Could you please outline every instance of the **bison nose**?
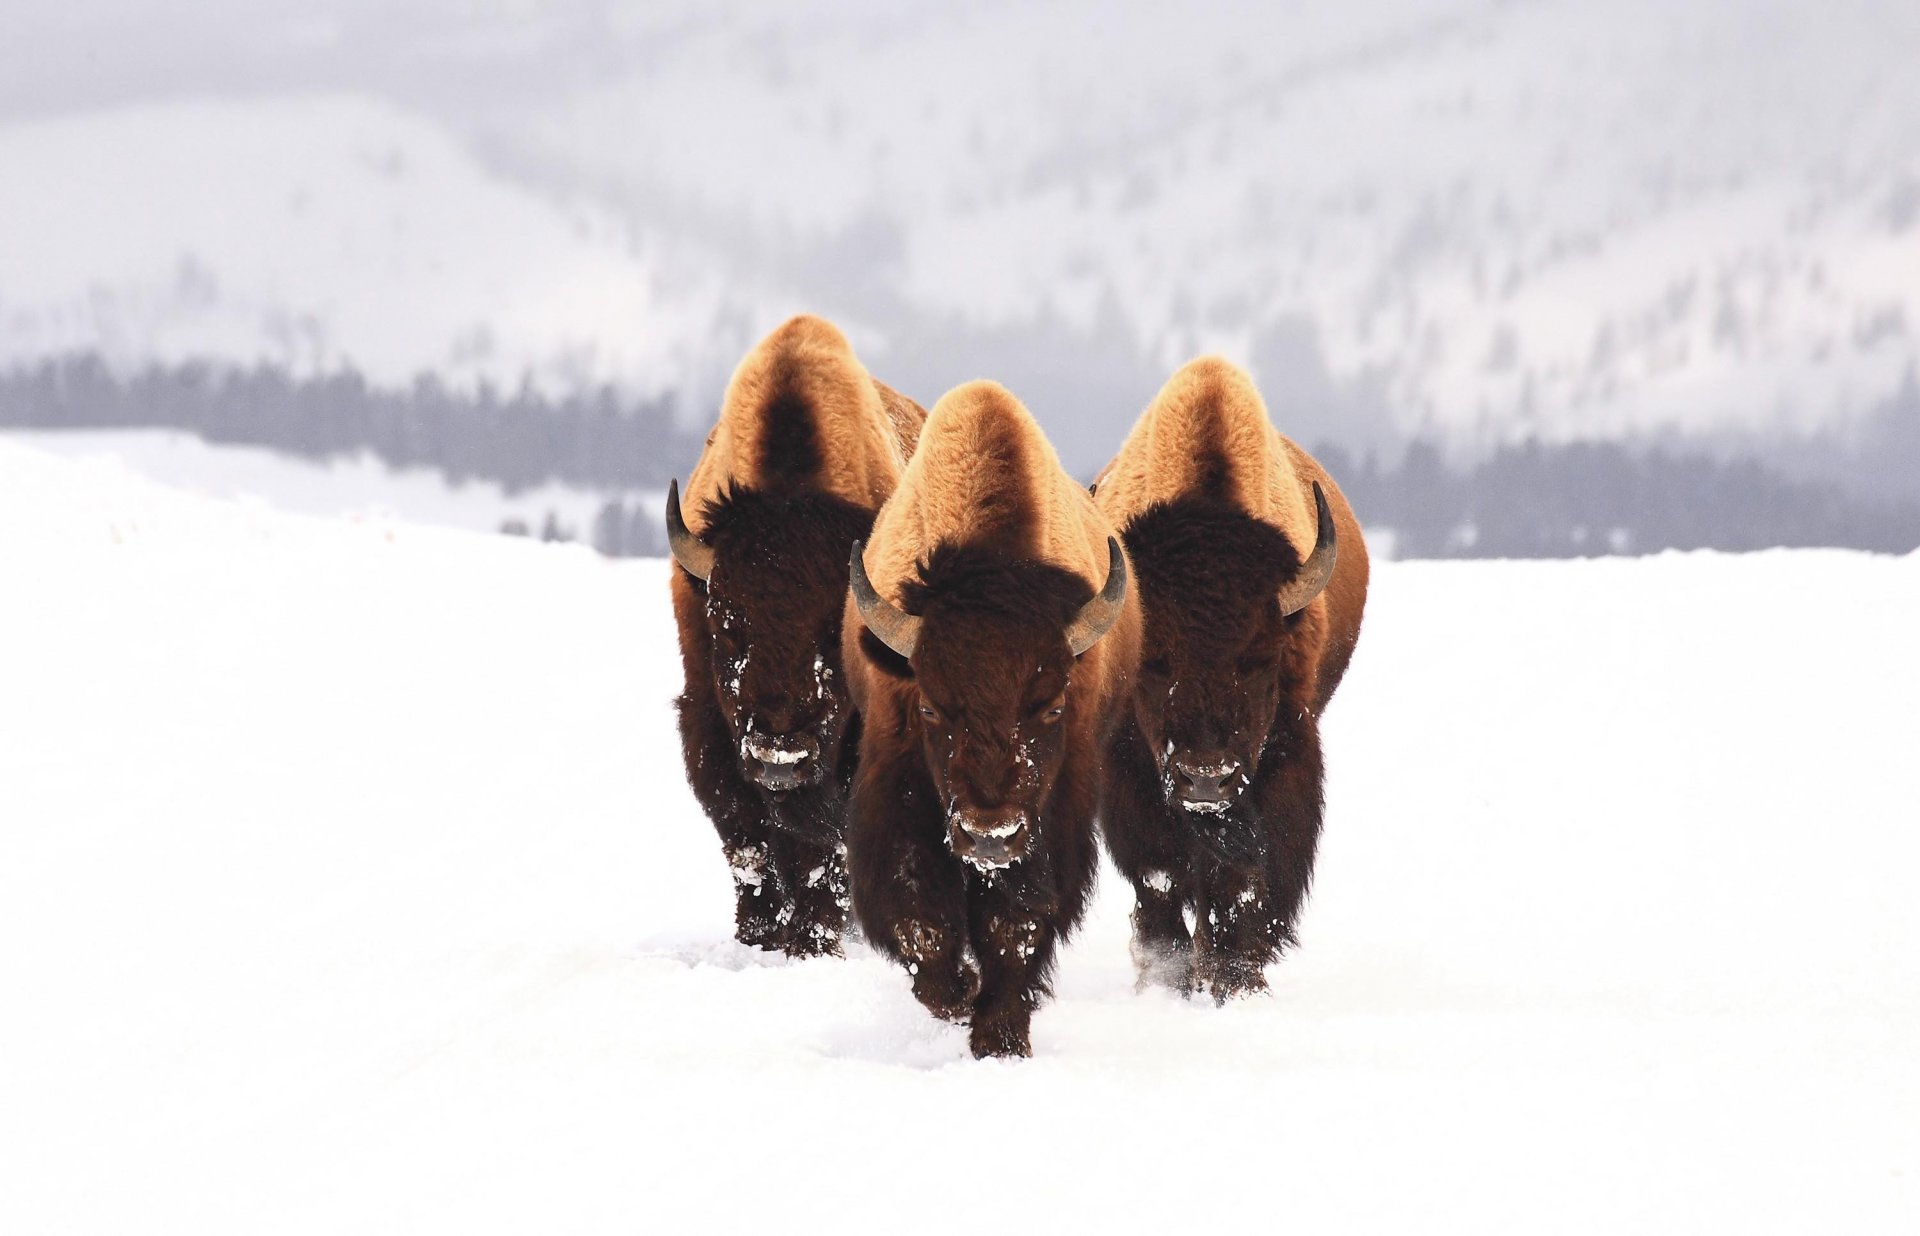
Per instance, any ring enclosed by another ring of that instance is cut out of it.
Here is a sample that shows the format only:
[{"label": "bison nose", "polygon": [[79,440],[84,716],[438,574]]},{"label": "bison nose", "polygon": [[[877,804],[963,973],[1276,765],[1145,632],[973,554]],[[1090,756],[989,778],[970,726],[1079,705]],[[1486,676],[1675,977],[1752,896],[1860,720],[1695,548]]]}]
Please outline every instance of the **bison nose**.
[{"label": "bison nose", "polygon": [[755,732],[749,734],[742,745],[748,773],[762,787],[775,791],[787,791],[811,784],[819,778],[820,759],[816,741],[807,735],[777,735]]},{"label": "bison nose", "polygon": [[949,818],[949,847],[956,855],[977,868],[985,870],[1006,867],[1023,857],[1031,842],[1029,819],[1023,808],[1008,805],[989,808],[955,808]]},{"label": "bison nose", "polygon": [[1240,763],[1230,756],[1181,754],[1171,757],[1168,762],[1168,794],[1189,811],[1212,813],[1224,812],[1237,796],[1242,784]]}]

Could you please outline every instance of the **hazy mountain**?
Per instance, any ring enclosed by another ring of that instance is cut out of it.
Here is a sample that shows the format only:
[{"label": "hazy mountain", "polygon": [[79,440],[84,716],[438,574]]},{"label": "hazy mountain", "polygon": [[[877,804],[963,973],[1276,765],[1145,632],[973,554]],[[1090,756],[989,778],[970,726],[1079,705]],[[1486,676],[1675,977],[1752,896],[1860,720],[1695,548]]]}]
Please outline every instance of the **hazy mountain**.
[{"label": "hazy mountain", "polygon": [[[732,356],[783,312],[813,306],[846,319],[873,365],[923,397],[979,373],[1007,378],[1054,428],[1071,465],[1091,467],[1173,363],[1216,348],[1254,364],[1287,428],[1362,445],[1427,430],[1461,441],[1848,427],[1900,388],[1920,352],[1920,9],[1902,0],[1831,3],[1373,3],[1349,6],[999,4],[938,12],[843,0],[805,6],[499,4],[480,20],[430,4],[265,6],[165,28],[106,4],[36,21],[50,60],[116,16],[155,31],[150,57],[117,43],[118,76],[37,71],[0,98],[15,117],[0,134],[0,221],[33,202],[32,240],[0,240],[0,352],[16,355],[98,333],[119,350],[261,347],[245,330],[181,325],[179,301],[212,297],[193,320],[310,323],[314,356],[354,361],[381,376],[420,367],[604,377],[711,398]],[[209,90],[252,101],[182,109],[154,101]],[[282,103],[276,80],[329,99]],[[21,156],[24,148],[76,170],[64,178]]]}]

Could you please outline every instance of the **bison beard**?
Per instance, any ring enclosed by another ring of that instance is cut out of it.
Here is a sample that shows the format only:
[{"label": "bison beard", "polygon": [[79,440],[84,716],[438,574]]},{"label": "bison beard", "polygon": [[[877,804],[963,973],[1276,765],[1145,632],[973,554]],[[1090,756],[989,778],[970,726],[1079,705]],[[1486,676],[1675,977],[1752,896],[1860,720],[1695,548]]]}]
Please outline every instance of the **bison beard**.
[{"label": "bison beard", "polygon": [[[674,591],[686,686],[676,703],[689,782],[720,837],[736,888],[736,937],[744,943],[797,956],[837,955],[849,912],[843,833],[847,798],[859,743],[860,723],[845,692],[839,641],[847,557],[853,543],[870,529],[873,514],[819,493],[780,498],[741,486],[707,507],[704,538],[716,563],[710,583],[680,571]],[[769,719],[803,738],[763,737],[753,728]],[[795,768],[805,768],[812,780],[782,786],[777,778]],[[776,757],[765,768],[749,769],[755,749]],[[815,743],[805,761],[782,756]],[[739,639],[740,656],[716,641]]]},{"label": "bison beard", "polygon": [[[1146,657],[1133,704],[1109,744],[1103,807],[1103,833],[1116,866],[1135,888],[1134,955],[1142,980],[1184,991],[1209,990],[1217,1000],[1265,989],[1264,968],[1296,941],[1294,925],[1309,887],[1322,819],[1322,761],[1315,709],[1315,663],[1300,616],[1281,616],[1274,593],[1301,565],[1283,534],[1221,501],[1192,499],[1152,507],[1125,529],[1147,617]],[[1223,754],[1226,766],[1240,767],[1245,786],[1223,807],[1198,810],[1175,794],[1174,751],[1200,745]]]},{"label": "bison beard", "polygon": [[1035,761],[1037,777],[1052,777],[1029,814],[1025,853],[1005,868],[983,868],[964,861],[953,850],[948,797],[939,782],[952,772],[914,701],[921,690],[938,699],[1013,699],[1012,714],[1037,666],[1067,674],[1073,664],[1063,632],[1094,594],[1084,579],[1054,566],[1012,561],[984,549],[943,546],[930,555],[906,590],[906,608],[925,619],[913,665],[863,630],[859,652],[888,683],[866,721],[849,817],[850,872],[855,913],[870,944],[901,962],[912,975],[914,995],[936,1016],[971,1023],[970,1043],[975,1056],[1029,1055],[1031,1013],[1047,994],[1055,951],[1083,916],[1097,856],[1093,824],[1097,793],[1093,758],[1103,738],[1082,684],[1068,682],[1063,715]]}]

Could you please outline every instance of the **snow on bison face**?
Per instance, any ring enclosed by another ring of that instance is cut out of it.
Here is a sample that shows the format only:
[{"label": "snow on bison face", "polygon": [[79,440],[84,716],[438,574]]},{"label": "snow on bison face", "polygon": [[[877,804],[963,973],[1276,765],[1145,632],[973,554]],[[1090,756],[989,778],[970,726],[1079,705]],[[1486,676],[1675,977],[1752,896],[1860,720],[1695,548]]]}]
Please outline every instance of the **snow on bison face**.
[{"label": "snow on bison face", "polygon": [[1331,577],[1335,544],[1330,511],[1316,485],[1320,519],[1319,542],[1304,564],[1283,533],[1225,503],[1198,498],[1155,506],[1130,523],[1125,534],[1139,574],[1145,623],[1142,665],[1133,698],[1135,723],[1158,765],[1168,804],[1199,818],[1227,814],[1257,776],[1278,709],[1308,706],[1302,658],[1290,655],[1290,640],[1304,610]]},{"label": "snow on bison face", "polygon": [[1112,542],[1108,582],[1097,596],[1073,573],[1043,563],[1013,561],[983,549],[941,546],[928,556],[918,579],[907,584],[904,612],[876,594],[857,549],[852,562],[853,593],[871,634],[896,656],[892,671],[913,679],[913,711],[928,772],[945,810],[950,849],[978,869],[996,869],[1021,861],[1043,842],[1044,808],[1062,766],[1073,705],[1072,676],[1078,658],[1110,628],[1121,612],[1128,581],[1119,543]]},{"label": "snow on bison face", "polygon": [[821,494],[780,498],[738,487],[707,508],[704,534],[695,539],[680,518],[676,486],[669,496],[668,526],[677,561],[705,586],[704,614],[714,692],[735,743],[743,776],[776,797],[823,784],[837,766],[852,712],[841,663],[840,636],[845,594],[844,563],[852,545],[871,526],[871,514]]}]

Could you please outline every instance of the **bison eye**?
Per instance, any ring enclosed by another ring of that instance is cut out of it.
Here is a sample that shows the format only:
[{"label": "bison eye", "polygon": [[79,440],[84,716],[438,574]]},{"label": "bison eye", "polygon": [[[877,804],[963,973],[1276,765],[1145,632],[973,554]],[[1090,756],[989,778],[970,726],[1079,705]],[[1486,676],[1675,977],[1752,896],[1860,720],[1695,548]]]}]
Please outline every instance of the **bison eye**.
[{"label": "bison eye", "polygon": [[937,721],[939,717],[937,710],[923,700],[918,706],[918,710],[921,716],[930,721]]},{"label": "bison eye", "polygon": [[1024,716],[1027,721],[1036,721],[1047,724],[1055,723],[1064,716],[1065,695],[1061,694],[1026,707]]}]

